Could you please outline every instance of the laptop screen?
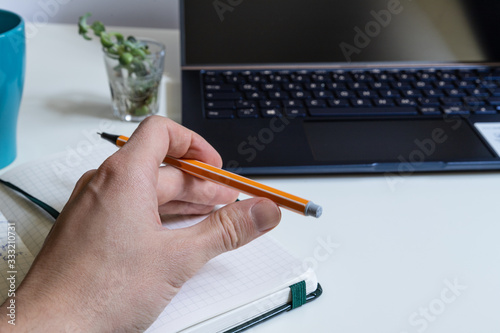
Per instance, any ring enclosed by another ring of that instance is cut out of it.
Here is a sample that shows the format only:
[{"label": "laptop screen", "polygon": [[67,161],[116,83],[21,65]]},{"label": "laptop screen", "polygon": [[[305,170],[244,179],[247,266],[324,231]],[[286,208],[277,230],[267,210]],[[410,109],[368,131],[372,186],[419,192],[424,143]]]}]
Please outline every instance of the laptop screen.
[{"label": "laptop screen", "polygon": [[500,14],[500,1],[496,0],[183,0],[181,7],[182,15],[183,65],[246,65],[273,64],[380,63],[407,62],[416,63],[481,62],[498,62],[500,58],[500,36],[497,22]]}]

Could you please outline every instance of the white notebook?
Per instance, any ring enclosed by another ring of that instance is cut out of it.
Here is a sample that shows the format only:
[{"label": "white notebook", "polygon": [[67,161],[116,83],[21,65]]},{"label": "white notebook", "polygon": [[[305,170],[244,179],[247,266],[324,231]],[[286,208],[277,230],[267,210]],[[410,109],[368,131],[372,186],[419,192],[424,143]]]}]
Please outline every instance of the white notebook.
[{"label": "white notebook", "polygon": [[[321,291],[314,272],[307,268],[268,234],[241,248],[221,255],[211,260],[191,279],[187,282],[147,332],[239,332],[245,327],[249,327],[261,321],[262,317],[269,317],[271,313],[279,314],[290,308],[289,304],[293,298],[290,286],[305,280],[305,294],[309,294],[308,299],[313,299],[320,295]],[[92,153],[80,159],[65,153],[54,155],[41,160],[14,168],[0,176],[5,181],[10,182],[59,211],[63,208],[76,182],[85,171],[99,166],[116,148],[107,143],[93,147]],[[3,259],[0,263],[2,283],[0,283],[2,301],[7,298],[9,284],[6,279],[9,269],[6,255],[8,248],[9,235],[7,227],[14,224],[16,233],[16,285],[20,283],[40,248],[55,219],[22,196],[0,184],[0,210],[6,216],[0,215],[0,249]],[[163,223],[166,228],[182,228],[199,222],[203,218],[184,216],[172,216]]]}]

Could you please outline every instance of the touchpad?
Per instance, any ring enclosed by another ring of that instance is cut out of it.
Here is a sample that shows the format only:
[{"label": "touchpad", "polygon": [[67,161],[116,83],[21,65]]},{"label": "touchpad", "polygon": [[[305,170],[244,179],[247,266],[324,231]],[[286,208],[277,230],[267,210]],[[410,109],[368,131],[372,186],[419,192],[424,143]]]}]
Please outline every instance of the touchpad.
[{"label": "touchpad", "polygon": [[495,157],[485,146],[471,127],[468,122],[460,118],[451,119],[415,120],[389,120],[304,122],[305,130],[312,153],[317,161],[343,163],[400,162],[406,160],[429,161],[471,160]]}]

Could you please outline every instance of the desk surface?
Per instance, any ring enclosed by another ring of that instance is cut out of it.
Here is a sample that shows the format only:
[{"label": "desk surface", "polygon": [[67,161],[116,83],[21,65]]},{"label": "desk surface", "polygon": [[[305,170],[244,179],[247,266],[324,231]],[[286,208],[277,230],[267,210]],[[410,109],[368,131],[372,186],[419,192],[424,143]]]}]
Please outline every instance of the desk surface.
[{"label": "desk surface", "polygon": [[[253,332],[394,332],[486,332],[499,331],[498,312],[500,308],[500,241],[499,205],[500,173],[456,173],[415,175],[389,178],[383,175],[367,176],[313,176],[260,178],[265,183],[310,199],[323,206],[324,214],[318,221],[284,211],[282,224],[270,233],[303,260],[303,265],[313,266],[324,289],[323,296],[311,304],[255,328]],[[25,89],[18,125],[18,159],[7,170],[18,164],[55,152],[85,149],[97,140],[95,132],[104,130],[130,135],[137,125],[112,119],[109,90],[98,44],[85,41],[76,33],[76,26],[56,25],[43,25],[30,32],[27,44],[27,69]],[[180,121],[180,101],[179,34],[177,30],[126,29],[122,32],[157,39],[167,44],[166,70],[167,80],[166,110],[161,111],[176,121]]]}]

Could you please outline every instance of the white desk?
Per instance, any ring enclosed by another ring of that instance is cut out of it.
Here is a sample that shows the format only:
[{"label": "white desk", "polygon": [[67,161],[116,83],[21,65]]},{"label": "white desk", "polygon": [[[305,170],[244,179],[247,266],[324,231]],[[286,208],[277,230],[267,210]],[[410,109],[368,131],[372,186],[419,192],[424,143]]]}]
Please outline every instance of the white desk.
[{"label": "white desk", "polygon": [[[500,332],[500,264],[499,173],[464,173],[402,176],[395,185],[383,175],[369,176],[326,176],[261,178],[263,182],[310,199],[324,206],[324,214],[319,221],[284,211],[282,224],[271,233],[308,265],[314,265],[324,291],[323,297],[310,304],[255,328],[252,332],[408,332]],[[104,130],[129,135],[137,125],[114,120],[111,115],[110,97],[99,46],[83,40],[76,32],[76,26],[47,25],[41,27],[28,41],[27,71],[25,90],[19,121],[19,155],[13,166],[58,151],[83,149],[97,139],[96,131]],[[176,121],[180,121],[179,31],[124,29],[125,33],[159,39],[167,44],[167,114]],[[456,282],[466,290],[451,290],[447,284]],[[329,241],[335,243],[327,252],[322,245]]]}]

